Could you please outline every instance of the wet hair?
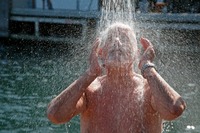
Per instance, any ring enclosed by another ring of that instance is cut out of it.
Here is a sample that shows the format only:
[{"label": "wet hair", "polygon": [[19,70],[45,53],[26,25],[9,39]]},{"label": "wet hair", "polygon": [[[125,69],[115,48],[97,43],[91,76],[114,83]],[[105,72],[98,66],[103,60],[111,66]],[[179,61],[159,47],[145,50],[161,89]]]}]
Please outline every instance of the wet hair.
[{"label": "wet hair", "polygon": [[[135,72],[138,72],[138,67],[137,65],[139,61],[138,56],[138,48],[137,43],[136,36],[133,29],[128,25],[123,23],[117,22],[115,23],[114,23],[106,28],[107,29],[102,32],[101,33],[99,38],[100,40],[99,49],[104,49],[102,48],[106,46],[106,42],[110,35],[113,36],[117,35],[116,34],[121,34],[119,33],[124,32],[124,34],[126,34],[130,41],[131,47],[133,47],[132,56],[135,63],[133,65]],[[105,64],[103,62],[105,61],[101,60],[101,64]],[[116,32],[117,30],[117,33]]]},{"label": "wet hair", "polygon": [[100,43],[99,47],[102,48],[106,45],[106,42],[109,36],[111,35],[112,36],[116,36],[114,35],[118,34],[123,31],[127,33],[127,37],[129,38],[131,44],[134,49],[133,54],[135,56],[137,51],[138,51],[137,43],[135,34],[132,28],[128,25],[118,22],[117,22],[115,23],[114,23],[108,27],[107,27],[105,31],[103,31],[100,35]]}]

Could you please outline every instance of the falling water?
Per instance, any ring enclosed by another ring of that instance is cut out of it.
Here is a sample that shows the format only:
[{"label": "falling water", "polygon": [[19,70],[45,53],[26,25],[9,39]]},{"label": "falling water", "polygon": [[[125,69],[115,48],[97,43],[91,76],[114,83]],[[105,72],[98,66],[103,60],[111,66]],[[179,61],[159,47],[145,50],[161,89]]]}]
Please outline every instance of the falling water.
[{"label": "falling water", "polygon": [[[111,25],[117,22],[122,23],[129,26],[132,30],[135,35],[137,30],[135,26],[136,19],[135,18],[135,0],[102,0],[102,4],[100,20],[98,24],[97,31],[97,36],[101,38],[103,36],[107,36],[105,32],[105,28],[106,29],[110,28]],[[138,67],[136,66],[134,66],[135,71],[138,71]],[[135,61],[138,62],[138,61],[139,60]],[[141,46],[136,46],[139,47]],[[114,34],[113,35],[114,37]],[[136,41],[137,43],[137,40]]]},{"label": "falling water", "polygon": [[101,15],[98,29],[98,33],[100,33],[107,27],[108,27],[115,22],[121,22],[127,24],[133,28],[134,24],[134,13],[135,15],[134,1],[132,0],[103,0],[102,3]]},{"label": "falling water", "polygon": [[[100,46],[99,44],[99,49],[103,47],[106,39],[110,36],[111,33],[112,38],[119,34],[121,34],[119,30],[119,33],[118,30],[125,28],[129,29],[133,32],[133,36],[132,34],[128,34],[128,36],[132,42],[132,44],[134,46],[130,46],[138,49],[136,37],[135,22],[135,10],[134,1],[132,0],[103,0],[102,3],[101,15],[99,23],[97,30],[97,35],[100,37],[101,41]],[[143,120],[143,102],[144,98],[143,97],[143,93],[144,83],[141,83],[141,86],[134,92],[137,96],[135,100],[137,100],[139,110],[140,111],[136,112],[140,117],[139,121],[140,121],[141,132],[142,131],[144,131]],[[137,58],[134,63],[136,64],[133,69],[134,69],[135,72],[138,72],[138,62],[139,58],[136,53],[136,51],[133,51],[133,56],[136,56]],[[100,65],[104,64],[104,60],[103,62],[100,58],[99,61]],[[115,26],[119,28],[114,30],[113,31],[114,28],[113,27]],[[105,72],[104,68],[102,66],[103,72]],[[122,100],[122,104],[123,104],[123,99],[120,100]],[[119,107],[119,111],[121,108],[122,107]],[[120,93],[119,95],[122,93],[118,92]],[[125,106],[124,105],[120,105],[123,106]],[[134,105],[129,105],[132,106]]]},{"label": "falling water", "polygon": [[[132,30],[134,34],[133,36],[129,34],[128,36],[133,40],[132,44],[137,44],[136,35],[135,37],[136,33],[135,22],[136,20],[134,16],[135,16],[135,9],[134,0],[103,0],[102,3],[101,15],[99,23],[97,30],[97,35],[103,40],[105,36],[107,37],[109,33],[108,34],[108,30],[110,30],[112,29],[111,25],[112,26],[119,23],[118,27],[130,28],[130,30]],[[137,60],[136,58],[135,63],[134,69],[137,73],[138,69],[138,62],[139,58],[135,53],[134,56],[137,56]],[[139,99],[142,99],[143,92],[139,92],[141,95]],[[114,36],[117,34],[121,34],[117,32],[111,34]],[[98,46],[103,47],[104,44],[101,44]],[[101,65],[102,63],[102,61],[98,61],[100,62]],[[119,25],[121,24],[125,24],[123,25]],[[104,29],[107,29],[107,32],[106,30]],[[140,47],[138,46],[137,46],[136,47]],[[134,47],[136,46],[132,46]],[[134,52],[136,52],[135,50]]]}]

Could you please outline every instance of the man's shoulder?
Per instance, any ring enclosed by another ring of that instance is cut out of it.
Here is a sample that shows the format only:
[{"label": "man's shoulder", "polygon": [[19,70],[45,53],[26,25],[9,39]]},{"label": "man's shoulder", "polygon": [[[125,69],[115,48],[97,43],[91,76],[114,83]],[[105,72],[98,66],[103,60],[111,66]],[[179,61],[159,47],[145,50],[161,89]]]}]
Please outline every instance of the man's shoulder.
[{"label": "man's shoulder", "polygon": [[150,88],[149,87],[149,85],[146,79],[140,74],[136,74],[134,75],[134,79],[137,83],[141,83],[144,87],[146,89]]},{"label": "man's shoulder", "polygon": [[102,85],[102,82],[105,77],[106,76],[100,76],[102,77],[97,77],[89,86],[87,90],[87,91],[92,92],[96,91],[100,89],[101,89]]},{"label": "man's shoulder", "polygon": [[146,83],[148,81],[140,74],[135,74],[134,76],[134,80],[137,82],[141,82]]},{"label": "man's shoulder", "polygon": [[144,80],[143,76],[137,73],[135,73],[134,75],[134,79],[135,77],[136,79],[142,81],[140,80]]}]

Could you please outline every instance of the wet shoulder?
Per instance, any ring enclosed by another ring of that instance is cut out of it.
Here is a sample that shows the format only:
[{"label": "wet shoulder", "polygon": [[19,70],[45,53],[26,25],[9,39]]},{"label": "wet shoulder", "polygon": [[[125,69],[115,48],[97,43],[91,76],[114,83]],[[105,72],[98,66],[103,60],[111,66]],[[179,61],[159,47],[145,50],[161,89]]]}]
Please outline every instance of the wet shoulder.
[{"label": "wet shoulder", "polygon": [[149,85],[147,81],[142,75],[138,74],[137,74],[135,75],[134,76],[134,80],[137,84],[138,82],[138,85],[142,85],[144,88],[145,92],[149,95],[151,94]]},{"label": "wet shoulder", "polygon": [[86,91],[86,93],[93,93],[101,89],[102,87],[102,83],[105,78],[105,76],[100,76],[102,77],[97,77],[89,86]]},{"label": "wet shoulder", "polygon": [[133,78],[134,78],[134,79],[137,83],[141,83],[145,85],[146,87],[148,83],[146,79],[144,78],[143,77],[143,76],[139,74],[135,74]]}]

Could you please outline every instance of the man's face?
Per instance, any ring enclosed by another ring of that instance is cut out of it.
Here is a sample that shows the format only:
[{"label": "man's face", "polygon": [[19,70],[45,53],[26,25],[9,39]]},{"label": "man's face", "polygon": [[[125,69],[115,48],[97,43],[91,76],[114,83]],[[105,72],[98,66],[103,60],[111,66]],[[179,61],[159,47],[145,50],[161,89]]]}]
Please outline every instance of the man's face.
[{"label": "man's face", "polygon": [[131,43],[131,39],[132,35],[130,34],[130,30],[129,32],[125,29],[117,28],[109,32],[107,38],[105,42],[105,45],[102,50],[103,54],[103,57],[105,61],[105,65],[111,67],[125,67],[133,62],[134,58],[134,50],[138,47],[134,47],[133,44],[133,40]]}]

